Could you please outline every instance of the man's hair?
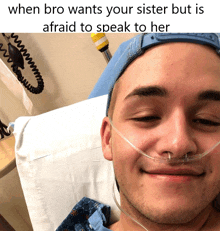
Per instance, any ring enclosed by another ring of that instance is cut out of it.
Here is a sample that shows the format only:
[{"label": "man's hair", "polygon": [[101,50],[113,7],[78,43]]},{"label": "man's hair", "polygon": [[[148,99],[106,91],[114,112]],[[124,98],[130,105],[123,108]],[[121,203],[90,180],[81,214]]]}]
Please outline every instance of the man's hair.
[{"label": "man's hair", "polygon": [[118,93],[120,86],[120,77],[116,82],[113,89],[111,93],[111,98],[108,110],[108,116],[112,119],[113,119],[113,115],[115,106]]}]

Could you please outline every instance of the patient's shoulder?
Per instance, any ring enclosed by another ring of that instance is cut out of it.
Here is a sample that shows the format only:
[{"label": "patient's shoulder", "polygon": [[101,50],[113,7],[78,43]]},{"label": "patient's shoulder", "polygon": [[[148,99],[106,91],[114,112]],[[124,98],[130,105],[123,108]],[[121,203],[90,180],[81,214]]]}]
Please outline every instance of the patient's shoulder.
[{"label": "patient's shoulder", "polygon": [[110,217],[110,208],[109,206],[88,198],[87,197],[83,197],[80,201],[80,202],[76,204],[72,210],[66,218],[57,229],[56,231],[60,231],[67,228],[72,228],[72,230],[99,230],[100,226],[106,227],[109,225]]}]

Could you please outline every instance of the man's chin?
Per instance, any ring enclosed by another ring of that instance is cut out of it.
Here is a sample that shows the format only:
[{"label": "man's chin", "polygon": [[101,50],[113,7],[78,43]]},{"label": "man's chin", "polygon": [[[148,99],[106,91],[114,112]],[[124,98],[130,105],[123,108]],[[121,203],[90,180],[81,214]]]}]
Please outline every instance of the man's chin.
[{"label": "man's chin", "polygon": [[[178,224],[186,224],[192,221],[197,217],[204,211],[210,207],[207,201],[193,197],[189,198],[181,195],[172,196],[168,196],[165,198],[159,198],[155,196],[155,198],[151,200],[147,199],[145,200],[138,198],[140,199],[133,201],[128,199],[128,197],[125,197],[127,201],[127,205],[131,205],[126,208],[130,208],[126,211],[131,215],[134,214],[138,218],[141,213],[144,216],[140,216],[144,219],[148,218],[147,219],[155,223],[162,224],[167,224],[171,225]],[[132,211],[130,214],[128,210]]]},{"label": "man's chin", "polygon": [[167,225],[182,224],[186,224],[192,221],[198,214],[193,211],[184,211],[180,209],[178,211],[174,210],[170,211],[168,209],[165,213],[160,211],[155,211],[152,213],[147,213],[146,217],[155,223]]},{"label": "man's chin", "polygon": [[138,209],[140,213],[144,215],[144,217],[145,217],[154,222],[160,224],[174,225],[175,224],[186,224],[190,222],[196,218],[204,209],[203,207],[193,205],[192,203],[191,205],[185,204],[177,204],[167,203],[166,205],[162,206],[158,203],[157,205],[147,207],[143,206],[142,205],[140,209]]}]

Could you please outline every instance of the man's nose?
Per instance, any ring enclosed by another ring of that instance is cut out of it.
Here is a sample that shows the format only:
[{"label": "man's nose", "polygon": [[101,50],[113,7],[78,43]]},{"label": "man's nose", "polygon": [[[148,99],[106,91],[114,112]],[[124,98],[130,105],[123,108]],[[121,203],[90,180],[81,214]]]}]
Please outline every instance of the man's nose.
[{"label": "man's nose", "polygon": [[157,146],[157,153],[162,156],[167,157],[176,158],[182,158],[186,155],[193,155],[197,153],[197,146],[193,130],[188,121],[187,120],[186,116],[182,112],[178,111],[176,111],[171,117],[164,122],[163,127],[161,127],[161,135],[158,141]]}]

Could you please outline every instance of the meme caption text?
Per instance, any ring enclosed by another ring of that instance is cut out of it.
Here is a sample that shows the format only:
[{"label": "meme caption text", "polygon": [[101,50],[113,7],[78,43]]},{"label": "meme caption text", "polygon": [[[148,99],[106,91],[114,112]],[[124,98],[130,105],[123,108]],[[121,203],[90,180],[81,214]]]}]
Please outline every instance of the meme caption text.
[{"label": "meme caption text", "polygon": [[[155,22],[148,16],[159,15],[172,15],[172,19],[175,20],[175,16],[182,15],[201,15],[205,14],[205,7],[199,3],[183,5],[184,4],[178,5],[178,2],[165,5],[158,5],[154,4],[148,5],[144,3],[137,6],[115,6],[111,5],[107,6],[94,5],[80,6],[75,6],[71,5],[67,6],[48,4],[46,3],[41,6],[34,5],[34,6],[20,4],[8,6],[8,13],[11,15],[45,15],[54,16],[54,20],[48,20],[48,22],[42,23],[42,32],[114,32],[135,32],[139,33],[150,32],[169,32],[172,28],[172,21],[164,23],[160,17],[161,22]],[[95,17],[100,22],[92,23],[85,22],[83,16],[88,16]],[[141,19],[136,22],[132,20],[132,24],[128,19],[132,17],[139,18]],[[63,17],[68,15],[68,21]],[[114,19],[113,22],[110,23],[110,19]],[[58,17],[62,15],[62,19]],[[118,20],[115,24],[114,20]],[[72,20],[69,20],[70,16]]]}]

